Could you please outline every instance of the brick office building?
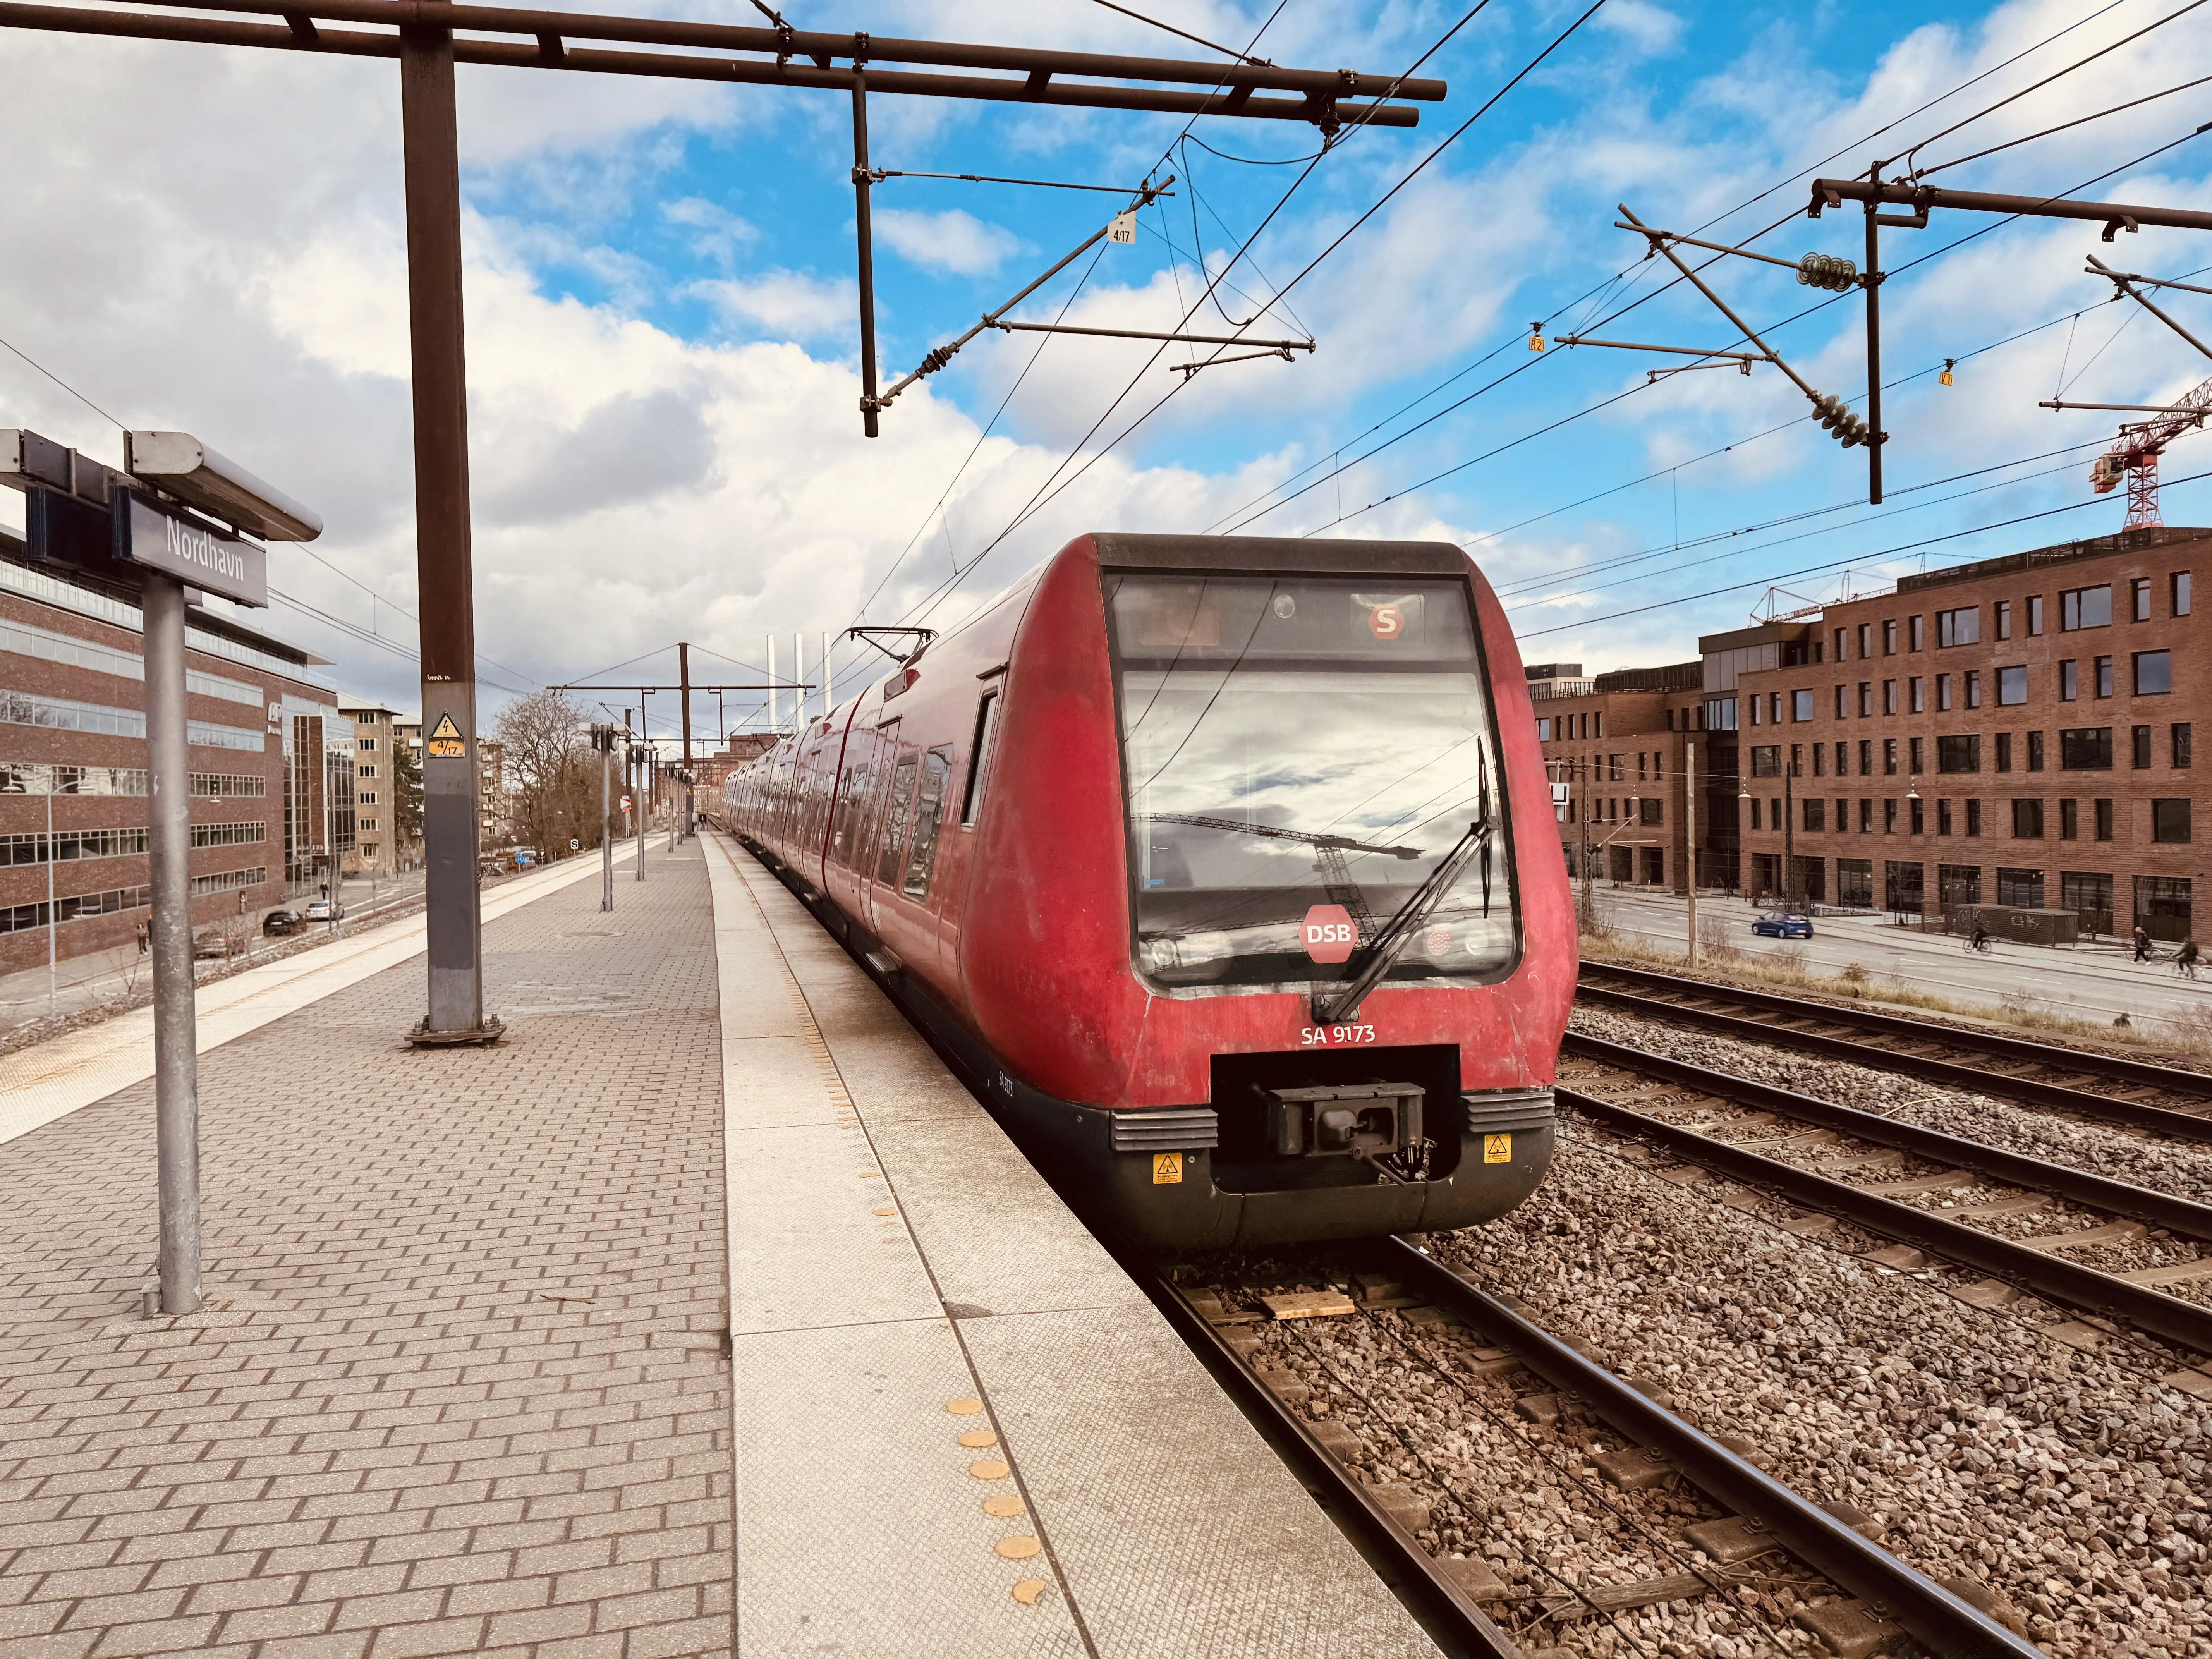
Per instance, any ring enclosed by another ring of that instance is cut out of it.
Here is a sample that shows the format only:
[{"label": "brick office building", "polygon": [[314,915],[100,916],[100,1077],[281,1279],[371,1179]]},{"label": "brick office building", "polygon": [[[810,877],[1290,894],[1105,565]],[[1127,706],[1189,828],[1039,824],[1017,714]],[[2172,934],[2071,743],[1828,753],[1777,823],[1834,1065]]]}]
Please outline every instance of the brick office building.
[{"label": "brick office building", "polygon": [[2199,712],[2212,717],[2212,676],[2193,631],[2191,567],[2212,561],[2212,530],[2151,528],[2007,556],[1902,579],[1893,594],[1830,606],[1818,621],[1781,625],[1775,664],[1742,669],[1724,715],[1741,749],[1746,890],[1918,914],[1948,904],[1997,904],[2075,912],[2086,929],[2124,933],[2139,922],[2158,939],[2189,935],[2199,866],[2194,836],[2192,734]]},{"label": "brick office building", "polygon": [[[45,964],[51,943],[58,960],[131,945],[149,914],[147,764],[140,612],[125,599],[26,559],[21,541],[0,533],[0,974]],[[329,691],[306,677],[316,659],[223,616],[193,611],[188,619],[186,657],[191,800],[191,915],[197,930],[257,927],[259,914],[319,882],[333,838],[343,849],[343,820],[327,779],[351,735]]]},{"label": "brick office building", "polygon": [[[1582,874],[1586,850],[1592,874],[1613,881],[1685,890],[1689,879],[1686,750],[1702,714],[1702,665],[1695,662],[1657,668],[1622,670],[1584,678],[1578,665],[1545,665],[1528,668],[1528,684],[1548,774],[1554,784],[1565,784],[1567,797],[1559,826],[1570,873]],[[1700,750],[1698,769],[1702,781],[1710,778],[1709,757]],[[1705,800],[1701,790],[1699,841],[1706,841]],[[1699,881],[1715,878],[1701,858]]]}]

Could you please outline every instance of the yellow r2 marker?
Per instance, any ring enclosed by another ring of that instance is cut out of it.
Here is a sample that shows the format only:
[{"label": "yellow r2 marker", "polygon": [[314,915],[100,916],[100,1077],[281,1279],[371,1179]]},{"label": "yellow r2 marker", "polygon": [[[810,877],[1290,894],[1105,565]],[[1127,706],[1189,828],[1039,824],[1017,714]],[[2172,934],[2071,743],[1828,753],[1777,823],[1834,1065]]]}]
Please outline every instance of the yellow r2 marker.
[{"label": "yellow r2 marker", "polygon": [[1511,1133],[1493,1133],[1484,1135],[1484,1163],[1488,1164],[1510,1163],[1511,1159]]},{"label": "yellow r2 marker", "polygon": [[1152,1163],[1152,1184],[1180,1184],[1183,1179],[1182,1154],[1179,1152],[1161,1152],[1154,1154]]}]

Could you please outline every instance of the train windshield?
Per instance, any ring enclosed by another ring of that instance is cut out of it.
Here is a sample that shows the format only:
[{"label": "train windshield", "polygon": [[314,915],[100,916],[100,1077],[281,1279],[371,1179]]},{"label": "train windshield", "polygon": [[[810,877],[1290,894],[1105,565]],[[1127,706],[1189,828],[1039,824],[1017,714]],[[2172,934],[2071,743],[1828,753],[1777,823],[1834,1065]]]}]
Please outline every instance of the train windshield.
[{"label": "train windshield", "polygon": [[[1498,755],[1465,584],[1393,576],[1189,576],[1109,573],[1106,578],[1128,792],[1137,967],[1164,988],[1305,984],[1358,975],[1370,941],[1395,920],[1417,923],[1389,972],[1388,981],[1499,976],[1516,957],[1515,900],[1503,817]],[[1456,854],[1462,867],[1442,884],[1428,879]]]}]

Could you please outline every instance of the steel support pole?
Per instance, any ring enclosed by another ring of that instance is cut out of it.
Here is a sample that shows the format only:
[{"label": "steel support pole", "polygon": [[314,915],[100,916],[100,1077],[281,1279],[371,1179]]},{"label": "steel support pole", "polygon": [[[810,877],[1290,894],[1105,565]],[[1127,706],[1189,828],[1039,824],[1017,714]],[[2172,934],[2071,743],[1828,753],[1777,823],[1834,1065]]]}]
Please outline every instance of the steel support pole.
[{"label": "steel support pole", "polygon": [[[683,764],[685,773],[689,774],[692,766],[692,728],[688,642],[679,642],[679,690],[682,701],[682,730]],[[682,834],[688,837],[692,832],[690,788],[688,783],[684,786],[681,811],[683,819]]]},{"label": "steel support pole", "polygon": [[851,175],[855,191],[855,205],[862,394],[860,401],[866,437],[878,436],[878,413],[871,216],[871,192],[865,66],[856,60],[851,84],[854,161]]},{"label": "steel support pole", "polygon": [[428,1009],[417,1034],[424,1039],[468,1042],[497,1035],[498,1022],[486,1023],[483,1000],[478,858],[479,805],[460,212],[453,39],[449,30],[410,24],[400,30],[400,70],[408,250],[424,759],[422,771]]},{"label": "steel support pole", "polygon": [[195,1000],[190,909],[190,788],[185,668],[185,604],[183,586],[167,576],[149,574],[143,592],[144,691],[149,747],[149,879],[153,894],[149,932],[154,1003],[161,1310],[170,1316],[192,1313],[200,1308],[202,1266]]},{"label": "steel support pole", "polygon": [[1688,866],[1686,896],[1687,938],[1686,961],[1694,969],[1698,957],[1697,883],[1698,878],[1696,816],[1697,768],[1697,746],[1693,741],[1686,743],[1685,813],[1686,853]]},{"label": "steel support pole", "polygon": [[603,876],[601,911],[611,912],[614,909],[614,890],[611,823],[611,792],[612,744],[611,729],[605,727],[607,736],[602,750],[602,812],[601,832]]},{"label": "steel support pole", "polygon": [[58,1011],[58,901],[56,893],[53,800],[56,769],[51,763],[47,769],[46,812],[46,901],[49,953],[49,1018],[53,1017]]},{"label": "steel support pole", "polygon": [[643,746],[634,746],[631,750],[635,778],[632,791],[635,833],[635,880],[643,882],[646,878],[646,837],[649,814],[648,806],[650,782]]},{"label": "steel support pole", "polygon": [[1870,504],[1880,504],[1883,501],[1881,400],[1879,302],[1880,270],[1878,204],[1871,201],[1866,205],[1863,283],[1866,298],[1866,343],[1868,368],[1867,439]]}]

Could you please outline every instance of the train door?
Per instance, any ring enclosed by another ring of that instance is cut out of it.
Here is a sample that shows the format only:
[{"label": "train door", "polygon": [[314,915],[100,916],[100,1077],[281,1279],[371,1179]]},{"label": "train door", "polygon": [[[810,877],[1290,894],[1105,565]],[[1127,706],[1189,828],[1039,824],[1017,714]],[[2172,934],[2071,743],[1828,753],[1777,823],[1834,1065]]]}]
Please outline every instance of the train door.
[{"label": "train door", "polygon": [[872,875],[871,927],[902,957],[915,965],[933,962],[939,949],[933,881],[952,767],[952,750],[948,744],[921,751],[903,745],[892,769],[890,797]]}]

